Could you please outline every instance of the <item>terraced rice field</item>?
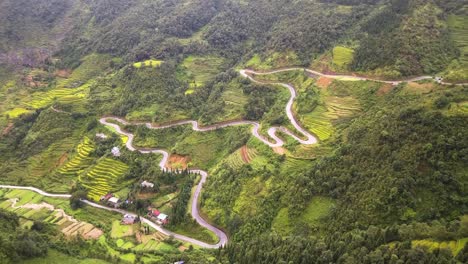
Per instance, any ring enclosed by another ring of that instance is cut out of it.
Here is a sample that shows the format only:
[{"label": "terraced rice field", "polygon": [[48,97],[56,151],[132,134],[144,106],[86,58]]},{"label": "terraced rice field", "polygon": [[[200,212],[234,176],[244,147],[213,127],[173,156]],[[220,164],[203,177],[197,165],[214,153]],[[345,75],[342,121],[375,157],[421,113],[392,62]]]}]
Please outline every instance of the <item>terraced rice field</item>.
[{"label": "terraced rice field", "polygon": [[81,184],[89,190],[88,194],[88,198],[97,201],[102,196],[113,190],[119,189],[118,183],[121,178],[128,169],[128,166],[124,163],[120,161],[109,158],[102,158],[91,170],[84,174],[79,177]]},{"label": "terraced rice field", "polygon": [[257,156],[257,151],[254,149],[245,147],[244,151],[242,148],[236,151],[230,155],[226,158],[226,164],[233,169],[237,169],[241,167],[245,164],[247,164]]},{"label": "terraced rice field", "polygon": [[70,187],[70,182],[65,183],[66,177],[58,176],[54,172],[61,164],[66,157],[69,150],[71,150],[78,140],[72,136],[56,142],[55,142],[43,151],[23,161],[13,162],[10,163],[14,169],[3,174],[4,181],[10,183],[15,183],[20,178],[22,179],[24,185],[33,185],[41,187],[45,190],[59,192],[68,192]]},{"label": "terraced rice field", "polygon": [[75,177],[82,173],[82,172],[92,164],[93,158],[89,157],[90,153],[95,150],[95,146],[91,139],[85,137],[81,143],[77,146],[76,151],[76,155],[61,167],[58,171],[59,174],[70,177]]},{"label": "terraced rice field", "polygon": [[154,67],[152,68],[158,67],[164,62],[160,60],[148,60],[141,62],[137,62],[132,65],[136,68],[149,67]]},{"label": "terraced rice field", "polygon": [[222,58],[213,56],[188,56],[182,63],[179,68],[179,79],[186,81],[190,84],[190,88],[187,92],[190,94],[194,91],[196,87],[202,86],[213,78],[219,73],[221,68],[224,61]]},{"label": "terraced rice field", "polygon": [[155,233],[150,235],[146,235],[141,237],[141,241],[142,243],[133,248],[133,250],[141,252],[155,251],[159,250],[166,251],[173,251],[176,249],[173,247],[163,242],[163,241],[168,237],[158,232]]},{"label": "terraced rice field", "polygon": [[457,47],[460,49],[461,53],[460,60],[464,65],[468,65],[468,16],[459,16],[451,15],[448,20],[449,28],[450,26],[451,35]]},{"label": "terraced rice field", "polygon": [[168,237],[162,233],[156,232],[148,235],[144,235],[136,230],[139,228],[135,225],[123,225],[118,221],[114,221],[112,227],[111,238],[117,239],[116,244],[118,248],[126,250],[131,249],[135,251],[142,252],[148,252],[155,251],[163,249],[164,250],[175,251],[174,247],[171,246],[163,242]]},{"label": "terraced rice field", "polygon": [[222,98],[225,103],[224,109],[224,113],[222,115],[217,121],[223,121],[231,119],[238,119],[242,118],[244,107],[248,102],[248,98],[243,92],[241,85],[238,81],[234,80],[227,85],[223,91]]},{"label": "terraced rice field", "polygon": [[316,135],[321,140],[325,140],[329,138],[332,134],[334,130],[333,123],[340,118],[347,117],[351,116],[360,111],[360,107],[358,101],[352,97],[338,97],[330,96],[325,98],[325,105],[320,105],[316,107],[312,113],[300,116],[300,120],[305,126],[308,129]]},{"label": "terraced rice field", "polygon": [[450,31],[450,35],[455,44],[460,51],[460,56],[458,62],[454,62],[450,65],[448,70],[443,74],[446,80],[460,81],[464,81],[468,80],[468,73],[466,70],[468,66],[468,16],[464,16],[450,15],[448,19],[448,24]]},{"label": "terraced rice field", "polygon": [[32,100],[23,103],[27,108],[38,109],[46,107],[51,105],[55,102],[70,105],[78,109],[76,110],[83,110],[83,105],[85,100],[88,93],[89,88],[90,84],[89,83],[76,88],[62,88],[54,89],[44,92],[37,92],[32,94]]},{"label": "terraced rice field", "polygon": [[354,53],[354,50],[352,49],[340,46],[338,46],[333,49],[333,64],[334,64],[340,67],[344,67],[348,65],[352,62]]},{"label": "terraced rice field", "polygon": [[[0,193],[1,198],[7,199],[0,203],[0,208],[14,212],[22,218],[21,223],[23,227],[26,227],[32,225],[34,221],[42,221],[56,225],[65,236],[75,236],[80,235],[85,238],[96,239],[100,237],[103,233],[103,231],[88,223],[79,221],[68,215],[61,209],[57,209],[52,205],[44,202],[42,196],[34,192],[23,190],[8,190]],[[68,200],[63,202],[68,203]]]}]

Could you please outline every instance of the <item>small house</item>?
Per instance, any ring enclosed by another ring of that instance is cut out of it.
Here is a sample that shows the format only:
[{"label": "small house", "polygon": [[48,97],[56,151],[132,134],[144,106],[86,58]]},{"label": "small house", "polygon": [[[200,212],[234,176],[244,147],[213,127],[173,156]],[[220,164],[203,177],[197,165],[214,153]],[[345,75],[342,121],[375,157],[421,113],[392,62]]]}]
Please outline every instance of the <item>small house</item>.
[{"label": "small house", "polygon": [[119,198],[115,197],[111,197],[113,198],[108,199],[108,203],[109,205],[114,207],[116,208],[118,206],[119,202]]},{"label": "small house", "polygon": [[111,197],[112,199],[113,195],[112,193],[109,193],[103,196],[101,196],[100,201],[108,201]]},{"label": "small house", "polygon": [[144,181],[141,183],[141,187],[146,188],[154,188],[154,184],[146,181],[147,180]]},{"label": "small house", "polygon": [[97,138],[101,139],[105,139],[108,137],[103,133],[97,133],[96,136]]},{"label": "small house", "polygon": [[157,218],[160,214],[160,211],[156,209],[151,209],[151,207],[148,213],[149,217],[153,217]]},{"label": "small house", "polygon": [[136,216],[133,215],[125,214],[122,220],[122,224],[127,225],[131,225],[135,223],[137,219]]},{"label": "small house", "polygon": [[111,151],[111,153],[112,153],[114,157],[119,157],[121,155],[120,150],[118,147],[113,147]]},{"label": "small house", "polygon": [[163,225],[167,224],[169,219],[168,220],[168,215],[162,213],[161,212],[157,218],[157,221],[158,223]]}]

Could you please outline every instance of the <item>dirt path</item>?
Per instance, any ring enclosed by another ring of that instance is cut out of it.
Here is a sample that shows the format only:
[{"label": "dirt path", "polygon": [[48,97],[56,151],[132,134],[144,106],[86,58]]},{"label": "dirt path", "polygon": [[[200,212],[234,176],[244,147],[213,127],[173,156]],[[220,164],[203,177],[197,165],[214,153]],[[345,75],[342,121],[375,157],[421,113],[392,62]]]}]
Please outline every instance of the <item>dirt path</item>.
[{"label": "dirt path", "polygon": [[240,151],[241,155],[242,158],[245,163],[249,164],[251,162],[250,158],[248,154],[248,150],[247,146],[243,146]]}]

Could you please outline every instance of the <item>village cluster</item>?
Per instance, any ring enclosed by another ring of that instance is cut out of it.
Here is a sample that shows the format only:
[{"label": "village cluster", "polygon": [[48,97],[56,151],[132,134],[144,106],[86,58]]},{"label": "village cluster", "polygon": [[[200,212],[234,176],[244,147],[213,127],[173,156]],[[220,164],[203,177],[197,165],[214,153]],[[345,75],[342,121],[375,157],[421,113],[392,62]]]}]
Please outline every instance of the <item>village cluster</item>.
[{"label": "village cluster", "polygon": [[[133,201],[128,199],[124,201],[115,196],[113,193],[108,193],[100,198],[100,202],[110,207],[116,208],[120,208],[124,204],[128,205],[133,203]],[[169,216],[161,212],[157,209],[152,207],[147,207],[147,217],[154,222],[160,225],[165,225],[169,223]],[[138,216],[130,214],[125,214],[121,222],[126,225],[131,225],[139,222],[140,221]],[[147,181],[144,181],[140,184],[142,188],[153,188],[154,184]]]}]

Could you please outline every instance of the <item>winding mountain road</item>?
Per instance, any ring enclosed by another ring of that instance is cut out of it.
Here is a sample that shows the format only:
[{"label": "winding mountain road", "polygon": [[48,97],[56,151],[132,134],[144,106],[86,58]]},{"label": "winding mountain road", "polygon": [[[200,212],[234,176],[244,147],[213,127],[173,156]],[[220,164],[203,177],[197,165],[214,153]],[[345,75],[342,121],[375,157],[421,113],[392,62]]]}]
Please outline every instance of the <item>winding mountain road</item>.
[{"label": "winding mountain road", "polygon": [[[123,125],[144,125],[150,129],[164,129],[177,126],[186,125],[192,125],[192,130],[202,132],[211,131],[227,127],[248,125],[252,126],[251,134],[270,147],[280,147],[284,145],[284,141],[277,136],[277,132],[282,132],[297,140],[300,144],[309,145],[317,143],[316,137],[299,125],[292,111],[292,107],[297,94],[293,86],[284,83],[274,82],[262,82],[254,79],[252,75],[266,75],[290,71],[306,71],[316,76],[320,76],[335,79],[341,79],[351,81],[373,81],[397,85],[404,82],[417,81],[428,79],[434,79],[430,76],[422,76],[406,80],[392,81],[372,79],[368,78],[348,75],[333,75],[325,74],[309,69],[297,67],[283,69],[266,72],[258,72],[251,70],[241,70],[240,75],[256,83],[262,84],[279,85],[288,89],[291,95],[285,109],[288,118],[296,131],[300,133],[302,137],[298,136],[291,131],[284,127],[272,127],[268,129],[269,140],[260,134],[260,123],[252,121],[235,121],[203,127],[196,121],[191,120],[174,122],[167,125],[160,126],[156,126],[148,122],[129,122],[124,119],[117,117],[104,117],[99,120],[101,124],[114,128],[118,134],[127,136],[128,140],[125,147],[131,151],[137,151],[143,154],[156,153],[164,156],[158,166],[163,170],[168,168],[166,166],[170,155],[167,151],[160,149],[141,149],[133,146],[134,134],[124,131],[120,125],[109,122],[111,120],[119,123]],[[203,185],[208,177],[208,172],[201,170],[190,170],[191,173],[199,174],[201,178],[197,186],[192,199],[191,214],[194,219],[202,226],[215,233],[219,239],[218,243],[213,245],[185,236],[177,234],[165,229],[146,218],[141,217],[142,222],[147,224],[165,235],[172,236],[176,239],[194,244],[204,248],[218,248],[227,244],[228,238],[224,232],[208,223],[199,213],[199,199]],[[69,199],[71,194],[51,194],[34,187],[17,186],[9,185],[0,185],[0,188],[30,190],[45,196],[49,197]],[[134,215],[133,213],[120,209],[111,208],[86,200],[82,201],[92,207],[119,213]],[[451,85],[450,83],[440,82],[445,85]],[[457,85],[468,85],[465,83]],[[53,111],[59,111],[54,108]]]}]

